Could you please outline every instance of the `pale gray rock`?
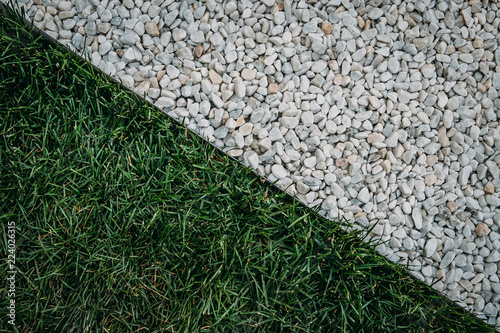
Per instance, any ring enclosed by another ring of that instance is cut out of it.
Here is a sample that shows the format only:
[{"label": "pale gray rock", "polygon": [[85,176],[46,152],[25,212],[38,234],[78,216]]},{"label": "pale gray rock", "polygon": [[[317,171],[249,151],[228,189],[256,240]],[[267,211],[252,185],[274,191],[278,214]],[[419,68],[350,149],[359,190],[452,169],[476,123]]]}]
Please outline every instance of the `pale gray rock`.
[{"label": "pale gray rock", "polygon": [[113,17],[112,18],[112,14],[110,10],[106,9],[101,13],[100,18],[102,22],[110,22]]},{"label": "pale gray rock", "polygon": [[120,37],[120,39],[123,44],[130,45],[135,45],[138,40],[138,36],[134,33],[135,34],[130,33],[126,33]]},{"label": "pale gray rock", "polygon": [[276,25],[282,25],[285,21],[285,13],[278,11],[278,12],[274,14],[274,21]]},{"label": "pale gray rock", "polygon": [[390,57],[388,61],[388,69],[394,74],[398,74],[400,70],[400,64],[398,60],[394,57]]},{"label": "pale gray rock", "polygon": [[449,110],[445,110],[443,116],[443,124],[446,128],[450,128],[452,126],[453,122],[453,113]]},{"label": "pale gray rock", "polygon": [[322,209],[326,210],[330,210],[335,207],[336,207],[336,198],[333,196],[329,196],[323,201],[322,205]]},{"label": "pale gray rock", "polygon": [[69,1],[60,1],[58,5],[59,10],[64,11],[68,11],[72,9],[73,7],[72,3]]},{"label": "pale gray rock", "polygon": [[73,19],[68,19],[63,21],[63,28],[67,30],[70,30],[74,28],[76,24],[76,21]]},{"label": "pale gray rock", "polygon": [[363,60],[366,55],[366,48],[362,48],[358,50],[351,55],[352,60],[355,61],[359,62],[359,61]]},{"label": "pale gray rock", "polygon": [[175,105],[175,103],[173,99],[168,97],[161,97],[156,101],[155,105],[161,108],[169,108]]},{"label": "pale gray rock", "polygon": [[136,53],[135,53],[133,48],[130,48],[126,50],[121,59],[122,61],[126,63],[131,62],[135,60],[136,60]]},{"label": "pale gray rock", "polygon": [[243,158],[244,164],[248,166],[253,169],[257,169],[257,168],[259,164],[259,158],[257,154],[253,151],[248,151],[243,154]]},{"label": "pale gray rock", "polygon": [[228,52],[225,57],[227,63],[231,63],[235,62],[238,58],[236,51],[233,50]]},{"label": "pale gray rock", "polygon": [[292,11],[291,0],[285,0],[283,1],[284,7],[285,18],[287,23],[291,23],[292,21]]},{"label": "pale gray rock", "polygon": [[384,13],[382,9],[375,7],[370,9],[369,9],[368,13],[368,17],[372,20],[376,20],[380,18],[383,14]]},{"label": "pale gray rock", "polygon": [[386,146],[390,148],[393,148],[397,146],[399,138],[399,136],[397,132],[394,132],[390,134],[385,141]]},{"label": "pale gray rock", "polygon": [[498,309],[493,303],[489,303],[484,307],[483,312],[486,316],[496,317],[498,313]]},{"label": "pale gray rock", "polygon": [[187,35],[186,30],[177,28],[172,31],[172,39],[175,41],[180,41],[185,39]]},{"label": "pale gray rock", "polygon": [[88,35],[95,35],[97,32],[97,27],[95,22],[88,22],[85,27],[85,30]]},{"label": "pale gray rock", "polygon": [[145,70],[139,70],[141,71],[137,71],[133,76],[133,77],[136,82],[140,82],[144,81],[148,79],[148,72]]},{"label": "pale gray rock", "polygon": [[488,168],[488,172],[491,176],[492,178],[496,180],[500,178],[500,168],[498,164],[494,161],[489,160],[491,161],[486,161],[485,164]]},{"label": "pale gray rock", "polygon": [[488,263],[495,263],[500,262],[500,253],[495,249],[492,251],[491,251],[489,255],[485,260]]},{"label": "pale gray rock", "polygon": [[181,72],[180,71],[178,68],[172,65],[168,65],[166,68],[166,75],[168,75],[171,79],[175,79],[178,78]]},{"label": "pale gray rock", "polygon": [[175,21],[177,18],[179,14],[179,10],[175,9],[175,10],[168,12],[163,18],[165,25],[170,27]]},{"label": "pale gray rock", "polygon": [[437,248],[438,244],[437,240],[433,238],[431,238],[427,240],[425,247],[425,256],[429,258],[434,254]]},{"label": "pale gray rock", "polygon": [[194,59],[193,52],[190,48],[186,47],[181,47],[183,48],[179,48],[176,52],[176,56],[184,60],[192,60]]},{"label": "pale gray rock", "polygon": [[442,259],[439,266],[440,268],[444,268],[448,267],[448,265],[452,262],[456,255],[456,253],[452,251],[451,251],[447,253],[446,253],[444,257]]},{"label": "pale gray rock", "polygon": [[101,56],[105,55],[112,49],[112,45],[111,42],[107,41],[103,43],[99,46],[99,53]]},{"label": "pale gray rock", "polygon": [[412,192],[410,188],[406,182],[402,182],[401,184],[400,182],[398,186],[401,193],[404,196],[409,196],[413,193]]},{"label": "pale gray rock", "polygon": [[363,188],[358,192],[357,199],[363,203],[368,203],[370,200],[370,194],[367,188]]},{"label": "pale gray rock", "polygon": [[310,168],[312,168],[311,169],[315,167],[316,163],[317,160],[315,156],[311,156],[313,157],[306,158],[303,163],[305,167]]},{"label": "pale gray rock", "polygon": [[333,194],[336,198],[340,198],[344,197],[344,191],[337,183],[333,183],[332,185],[331,183],[331,189]]},{"label": "pale gray rock", "polygon": [[155,59],[165,65],[169,65],[171,64],[173,59],[173,55],[165,52],[161,52],[157,54],[156,53]]},{"label": "pale gray rock", "polygon": [[460,101],[460,97],[456,96],[452,96],[454,97],[449,98],[447,105],[448,108],[453,111],[453,110],[457,110],[461,103]]},{"label": "pale gray rock", "polygon": [[291,129],[297,127],[298,123],[299,123],[299,119],[295,117],[282,117],[281,119],[280,117],[280,122],[283,127]]},{"label": "pale gray rock", "polygon": [[[312,42],[311,49],[318,54],[322,55],[326,52],[327,48],[324,44],[318,41]],[[292,65],[293,67],[293,64]]]},{"label": "pale gray rock", "polygon": [[126,75],[121,76],[120,79],[123,84],[127,87],[130,88],[134,87],[134,82],[135,84],[133,77],[130,75],[124,74]]},{"label": "pale gray rock", "polygon": [[286,177],[287,177],[287,172],[285,168],[281,165],[277,164],[274,164],[271,169],[272,169],[272,174],[278,179],[282,179]]},{"label": "pale gray rock", "polygon": [[307,34],[314,33],[317,31],[318,27],[316,22],[313,21],[305,24],[304,23],[303,29],[303,33],[309,35]]},{"label": "pale gray rock", "polygon": [[301,120],[304,126],[309,127],[313,125],[314,121],[314,115],[312,112],[308,111],[302,113]]},{"label": "pale gray rock", "polygon": [[101,23],[97,26],[97,30],[101,33],[103,34],[107,34],[111,28],[111,24],[109,23]]},{"label": "pale gray rock", "polygon": [[275,127],[269,131],[268,136],[271,141],[281,141],[283,138],[283,136],[281,132],[278,127]]},{"label": "pale gray rock", "polygon": [[398,93],[398,100],[400,103],[407,104],[410,102],[410,93],[406,91],[402,90],[399,90]]},{"label": "pale gray rock", "polygon": [[210,98],[213,104],[218,108],[222,108],[224,105],[224,103],[220,97],[214,93],[211,93],[210,96]]},{"label": "pale gray rock", "polygon": [[191,41],[197,44],[203,43],[205,41],[205,37],[203,32],[202,31],[198,31],[190,35],[190,37]]},{"label": "pale gray rock", "polygon": [[419,230],[422,229],[423,223],[422,213],[420,209],[418,208],[413,208],[412,211],[412,218],[415,228]]},{"label": "pale gray rock", "polygon": [[236,97],[240,98],[240,99],[244,97],[246,94],[246,90],[244,82],[239,78],[234,80],[234,90]]},{"label": "pale gray rock", "polygon": [[221,34],[217,32],[218,33],[214,33],[209,39],[212,44],[216,46],[221,45],[223,43],[224,39]]}]

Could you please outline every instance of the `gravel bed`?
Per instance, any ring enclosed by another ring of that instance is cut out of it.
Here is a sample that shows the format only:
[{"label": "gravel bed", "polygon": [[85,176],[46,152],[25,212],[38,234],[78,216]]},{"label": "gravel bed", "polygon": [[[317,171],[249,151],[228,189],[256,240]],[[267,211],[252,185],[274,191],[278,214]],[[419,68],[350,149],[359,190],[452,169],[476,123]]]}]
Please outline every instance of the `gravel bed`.
[{"label": "gravel bed", "polygon": [[300,1],[284,0],[239,1],[109,0],[31,0],[22,2],[36,26],[80,54],[86,55],[93,64],[149,100],[228,153],[312,207],[319,205],[323,215],[334,219],[343,214],[357,228],[372,227],[371,238],[387,241],[377,249],[393,261],[411,265],[414,274],[493,325],[500,325],[500,190],[500,66],[500,5],[488,0],[453,1],[321,0]]}]

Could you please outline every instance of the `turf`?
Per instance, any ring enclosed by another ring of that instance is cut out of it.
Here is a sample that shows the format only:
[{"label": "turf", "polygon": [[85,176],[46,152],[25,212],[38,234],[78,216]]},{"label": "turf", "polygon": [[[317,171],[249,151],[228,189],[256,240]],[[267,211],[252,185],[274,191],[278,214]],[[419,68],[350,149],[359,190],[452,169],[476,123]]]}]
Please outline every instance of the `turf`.
[{"label": "turf", "polygon": [[[16,221],[17,233],[16,327],[9,326],[4,317],[0,321],[1,331],[41,332],[494,332],[493,328],[444,298],[425,284],[410,277],[406,268],[389,262],[362,240],[362,234],[341,230],[342,223],[322,219],[313,210],[305,208],[208,144],[71,55],[35,36],[11,13],[0,13],[0,210],[2,255],[7,254],[6,221]],[[6,265],[0,265],[1,281],[6,281]],[[9,299],[1,297],[0,306],[4,310]]]}]

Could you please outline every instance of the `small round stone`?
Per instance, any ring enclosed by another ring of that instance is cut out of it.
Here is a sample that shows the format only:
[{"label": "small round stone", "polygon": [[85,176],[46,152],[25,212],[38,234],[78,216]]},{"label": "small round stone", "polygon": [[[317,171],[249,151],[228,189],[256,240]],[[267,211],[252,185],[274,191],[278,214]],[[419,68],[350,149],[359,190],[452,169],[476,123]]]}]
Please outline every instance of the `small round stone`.
[{"label": "small round stone", "polygon": [[346,158],[340,158],[335,161],[335,165],[340,168],[341,168],[347,165],[348,161]]},{"label": "small round stone", "polygon": [[322,27],[321,28],[324,33],[327,34],[327,35],[332,33],[333,29],[333,27],[331,23],[326,21],[322,23]]},{"label": "small round stone", "polygon": [[483,47],[483,40],[480,38],[476,38],[473,42],[473,44],[472,44],[474,48],[479,49]]},{"label": "small round stone", "polygon": [[489,181],[485,184],[484,189],[485,193],[489,194],[493,194],[495,190],[495,188],[492,182],[490,181]]},{"label": "small round stone", "polygon": [[203,45],[199,45],[194,48],[194,55],[196,58],[200,58],[203,54],[204,49]]},{"label": "small round stone", "polygon": [[447,201],[446,207],[451,211],[449,212],[453,213],[458,210],[458,205],[454,201],[450,201],[448,203]]},{"label": "small round stone", "polygon": [[476,230],[476,234],[480,237],[484,237],[488,235],[490,231],[489,227],[484,223],[479,223],[476,227],[475,232]]},{"label": "small round stone", "polygon": [[428,186],[432,186],[433,185],[437,182],[437,178],[434,174],[430,174],[430,175],[425,176],[425,180],[424,180],[426,185]]},{"label": "small round stone", "polygon": [[268,94],[276,94],[278,91],[278,84],[274,83],[270,83],[272,84],[269,84],[268,89]]},{"label": "small round stone", "polygon": [[256,72],[253,70],[251,70],[246,68],[244,69],[243,69],[241,73],[241,77],[245,80],[250,81],[248,80],[253,80],[256,76]]}]

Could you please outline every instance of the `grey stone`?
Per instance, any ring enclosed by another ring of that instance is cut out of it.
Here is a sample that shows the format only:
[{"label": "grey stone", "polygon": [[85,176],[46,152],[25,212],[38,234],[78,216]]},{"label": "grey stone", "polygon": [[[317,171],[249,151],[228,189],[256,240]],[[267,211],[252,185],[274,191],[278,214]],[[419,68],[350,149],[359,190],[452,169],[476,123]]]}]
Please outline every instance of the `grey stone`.
[{"label": "grey stone", "polygon": [[425,256],[429,258],[433,255],[437,248],[438,243],[436,239],[432,238],[431,238],[427,240],[425,247]]},{"label": "grey stone", "polygon": [[500,261],[500,253],[495,249],[491,251],[489,255],[485,260],[488,263],[495,263]]},{"label": "grey stone", "polygon": [[363,203],[368,203],[370,200],[370,194],[367,188],[363,188],[358,192],[357,199]]},{"label": "grey stone", "polygon": [[368,12],[368,17],[372,20],[376,20],[380,18],[383,14],[384,13],[382,9],[375,7],[376,8],[371,8]]},{"label": "grey stone", "polygon": [[291,129],[297,127],[298,123],[299,123],[299,119],[295,117],[283,117],[279,119],[282,126]]},{"label": "grey stone", "polygon": [[[313,51],[321,55],[325,54],[325,53],[327,49],[326,45],[318,41],[316,41],[312,43],[311,48]],[[292,65],[293,67],[293,64]]]},{"label": "grey stone", "polygon": [[111,42],[107,41],[103,43],[99,46],[99,53],[100,55],[104,55],[108,53],[112,48],[112,46]]},{"label": "grey stone", "polygon": [[160,97],[155,104],[156,105],[161,108],[165,108],[163,107],[169,108],[175,105],[175,103],[173,99],[168,97]]},{"label": "grey stone", "polygon": [[451,251],[447,253],[446,253],[444,257],[442,259],[439,266],[440,268],[444,268],[448,267],[448,265],[452,262],[456,255],[456,253],[452,251]]},{"label": "grey stone", "polygon": [[489,303],[484,307],[483,312],[486,316],[496,317],[498,313],[498,309],[493,303]]},{"label": "grey stone", "polygon": [[198,31],[190,35],[190,39],[195,43],[199,44],[204,42],[205,41],[205,37],[203,32],[202,31]]},{"label": "grey stone", "polygon": [[268,136],[271,141],[281,141],[283,138],[281,131],[276,127],[270,130]]},{"label": "grey stone", "polygon": [[287,172],[285,168],[281,165],[277,164],[274,164],[271,169],[272,169],[272,173],[276,178],[281,179],[287,177]]},{"label": "grey stone", "polygon": [[112,14],[110,10],[106,9],[101,13],[100,18],[102,22],[110,22],[113,17],[112,18]]}]

